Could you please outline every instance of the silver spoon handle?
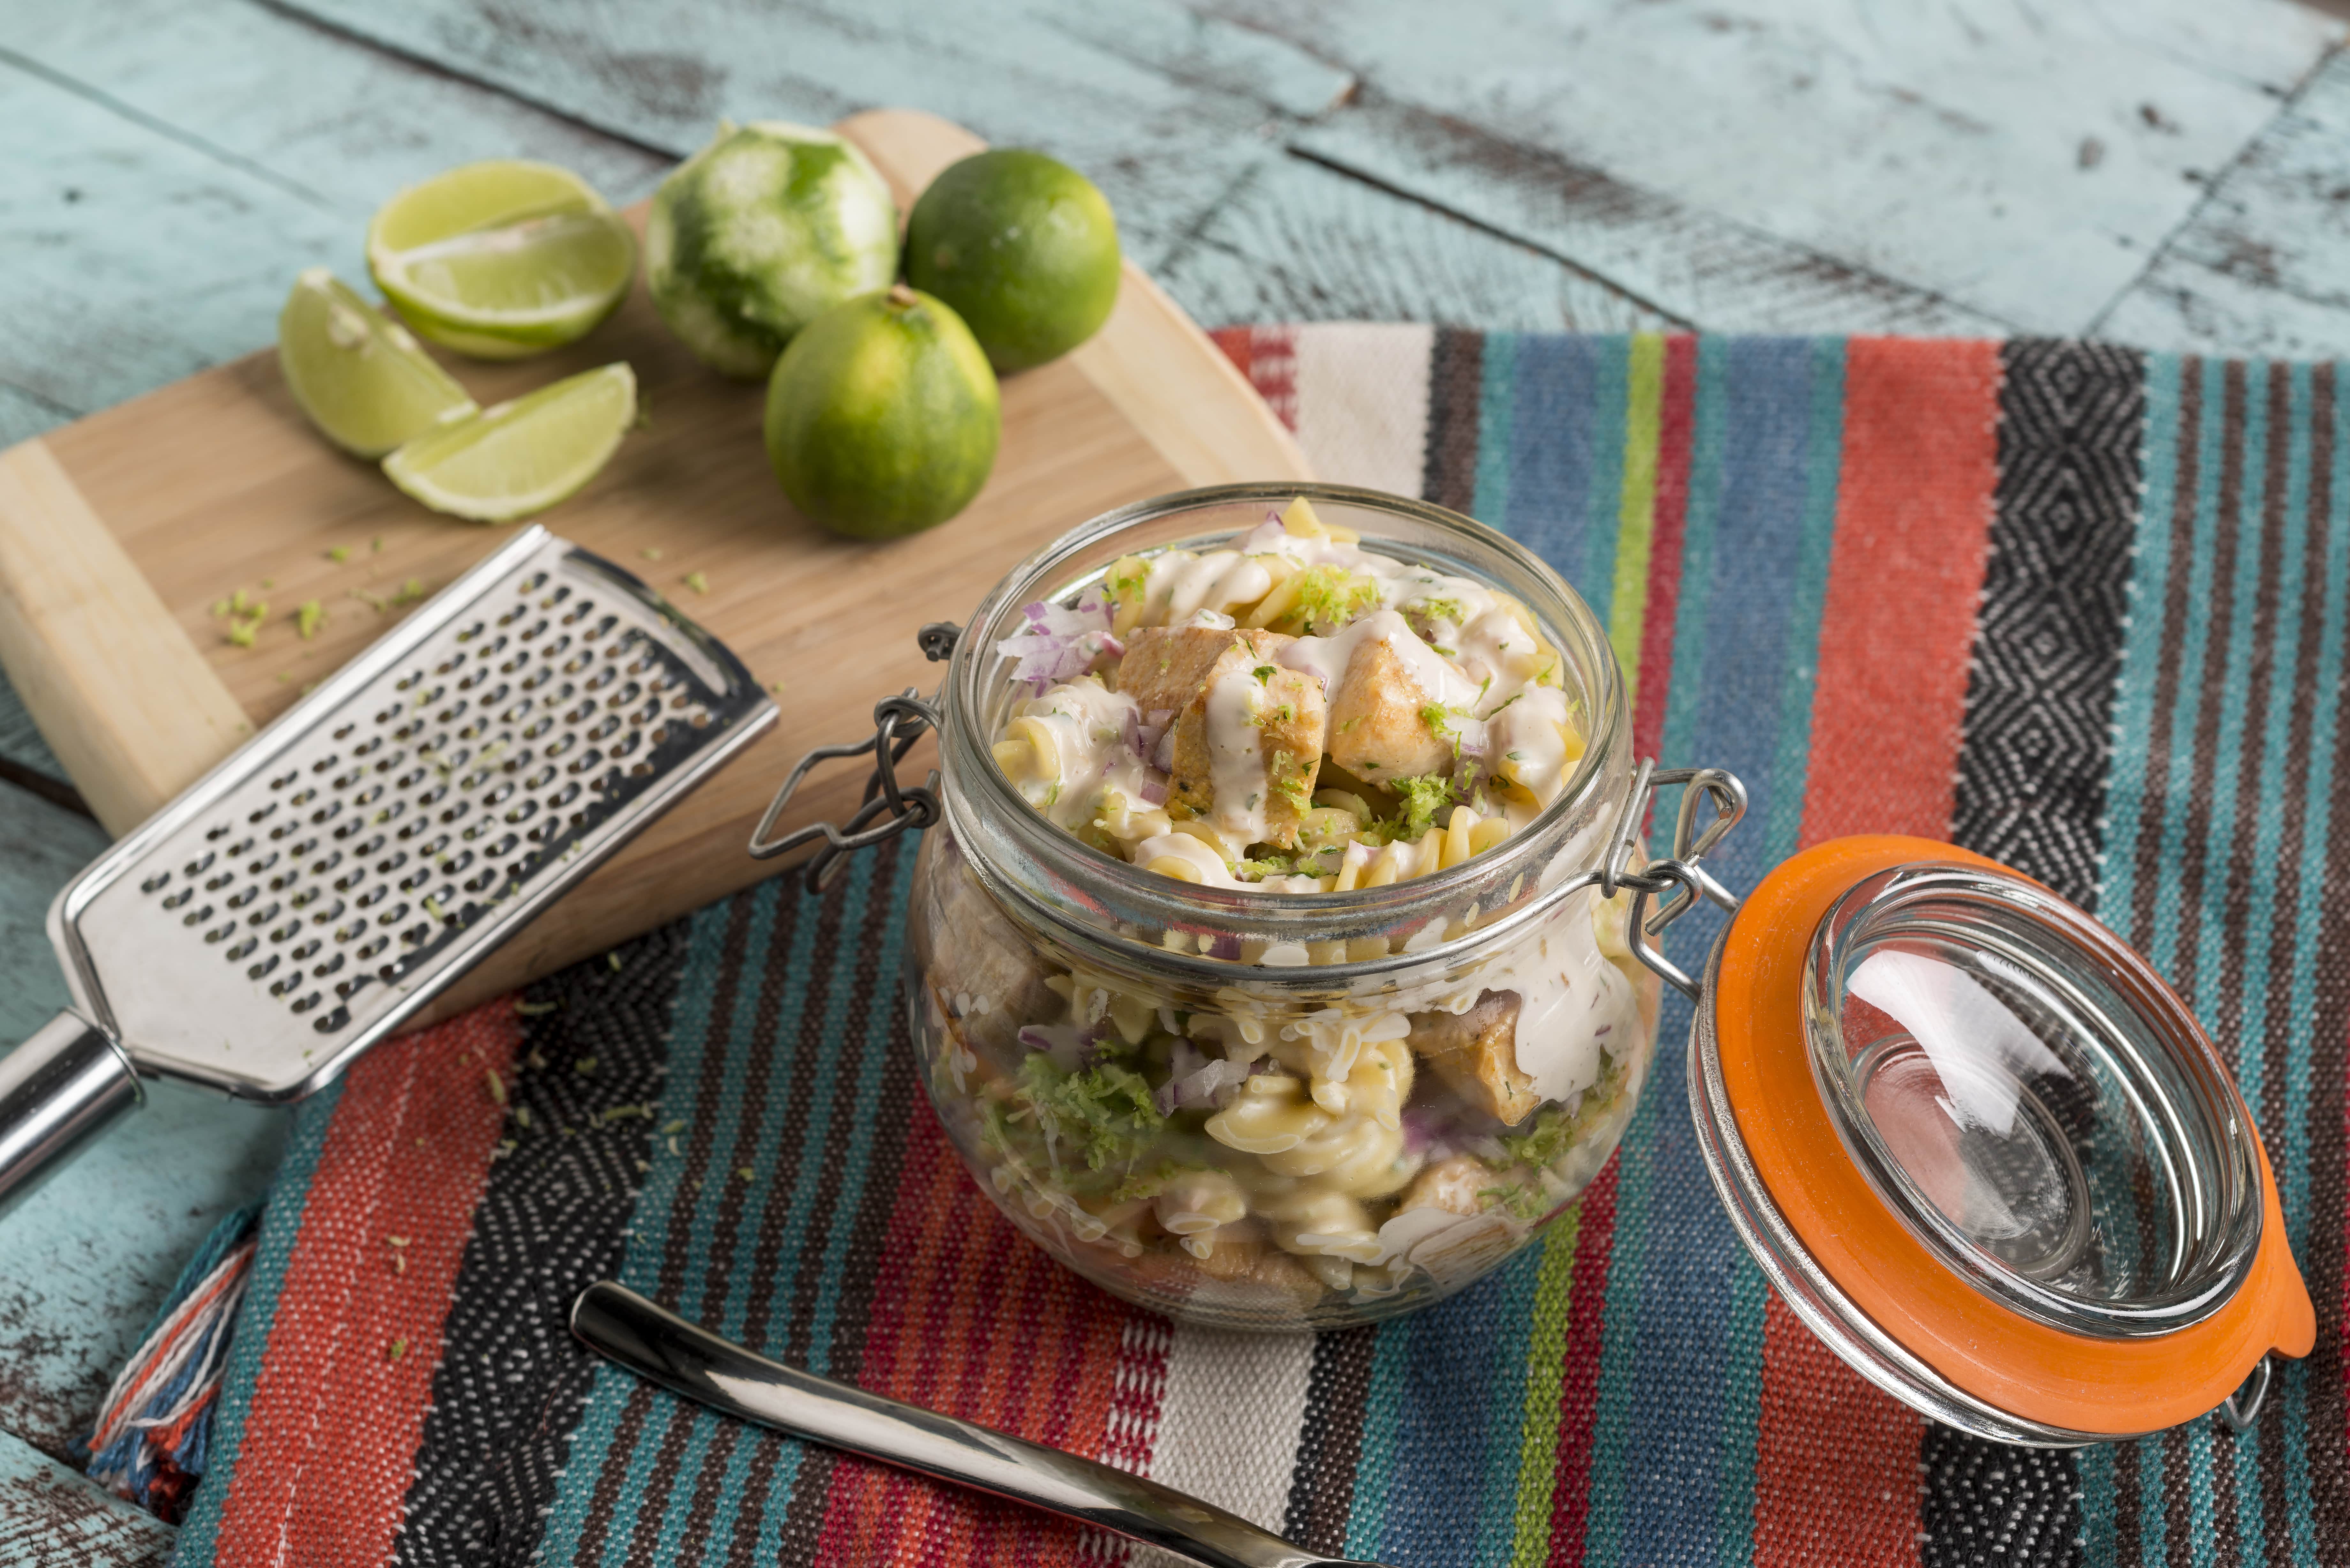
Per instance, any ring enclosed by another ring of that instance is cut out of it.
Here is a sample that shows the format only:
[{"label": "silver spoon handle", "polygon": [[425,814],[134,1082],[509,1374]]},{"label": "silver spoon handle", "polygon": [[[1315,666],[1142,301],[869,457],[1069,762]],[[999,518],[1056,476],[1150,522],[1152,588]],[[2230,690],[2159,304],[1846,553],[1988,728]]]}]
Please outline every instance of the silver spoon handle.
[{"label": "silver spoon handle", "polygon": [[689,1399],[748,1421],[1041,1509],[1168,1550],[1210,1568],[1313,1568],[1334,1561],[1308,1552],[1234,1515],[1125,1471],[834,1381],[767,1359],[687,1321],[627,1288],[607,1280],[586,1287],[571,1311],[571,1330],[588,1345],[631,1371]]}]

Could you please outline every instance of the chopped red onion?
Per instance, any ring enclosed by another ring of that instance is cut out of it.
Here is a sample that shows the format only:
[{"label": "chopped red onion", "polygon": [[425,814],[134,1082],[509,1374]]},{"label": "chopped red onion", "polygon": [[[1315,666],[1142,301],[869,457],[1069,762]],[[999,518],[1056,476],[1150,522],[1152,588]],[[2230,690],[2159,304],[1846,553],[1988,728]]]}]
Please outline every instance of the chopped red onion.
[{"label": "chopped red onion", "polygon": [[1110,632],[1116,611],[1089,592],[1073,607],[1041,601],[1024,607],[1026,626],[1020,633],[998,641],[997,651],[1016,660],[1011,679],[1030,684],[1035,693],[1041,696],[1051,685],[1081,676],[1105,657],[1123,657],[1123,644]]}]

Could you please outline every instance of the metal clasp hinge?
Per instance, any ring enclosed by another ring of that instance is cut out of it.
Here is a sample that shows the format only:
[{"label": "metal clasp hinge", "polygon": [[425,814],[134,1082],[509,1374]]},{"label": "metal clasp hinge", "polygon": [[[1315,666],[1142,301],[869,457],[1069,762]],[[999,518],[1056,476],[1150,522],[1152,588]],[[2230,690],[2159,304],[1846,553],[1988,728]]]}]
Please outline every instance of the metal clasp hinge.
[{"label": "metal clasp hinge", "polygon": [[2256,1425],[2269,1393],[2273,1373],[2273,1355],[2264,1355],[2252,1369],[2246,1381],[2218,1407],[2218,1414],[2222,1422],[2234,1432],[2241,1433],[2250,1430]]},{"label": "metal clasp hinge", "polygon": [[[1633,952],[1642,963],[1694,1002],[1700,992],[1700,981],[1670,961],[1652,940],[1702,900],[1734,913],[1740,899],[1699,863],[1742,817],[1748,805],[1745,786],[1733,774],[1721,768],[1657,769],[1652,761],[1644,761],[1617,818],[1598,884],[1603,897],[1613,897],[1620,888],[1634,890],[1626,935]],[[1641,828],[1657,788],[1683,785],[1670,856],[1651,859],[1637,873],[1628,867],[1640,846]],[[1648,909],[1652,896],[1674,890],[1651,914]],[[1711,805],[1711,817],[1700,821],[1700,806]]]},{"label": "metal clasp hinge", "polygon": [[[907,831],[926,828],[940,818],[939,773],[933,768],[921,786],[901,786],[895,769],[924,732],[941,728],[940,697],[923,700],[910,688],[875,704],[875,734],[861,742],[817,747],[802,756],[769,805],[751,836],[747,852],[755,859],[772,858],[819,839],[825,842],[806,864],[802,883],[808,894],[822,894],[852,853]],[[870,753],[875,761],[859,808],[845,825],[814,822],[776,838],[769,836],[807,775],[818,763]],[[917,639],[926,657],[934,662],[950,659],[962,629],[952,622],[924,625]]]}]

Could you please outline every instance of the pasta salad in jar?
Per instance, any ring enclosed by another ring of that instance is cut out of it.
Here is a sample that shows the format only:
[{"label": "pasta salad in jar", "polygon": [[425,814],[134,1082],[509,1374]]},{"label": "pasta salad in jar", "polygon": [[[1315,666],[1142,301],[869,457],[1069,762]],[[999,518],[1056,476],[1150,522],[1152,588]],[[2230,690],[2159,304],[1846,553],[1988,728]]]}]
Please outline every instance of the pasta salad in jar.
[{"label": "pasta salad in jar", "polygon": [[1124,1298],[1191,1320],[1250,1328],[1336,1327],[1402,1312],[1461,1288],[1530,1242],[1597,1174],[1635,1108],[1652,1055],[1659,986],[1627,939],[1627,893],[1602,897],[1597,871],[1634,784],[1621,680],[1596,618],[1545,566],[1499,535],[1440,509],[1362,491],[1234,486],[1149,502],[1077,529],[1008,576],[956,647],[942,725],[943,822],[926,836],[914,883],[906,1002],[930,1096],[957,1148],[1007,1215],[1059,1259]]}]

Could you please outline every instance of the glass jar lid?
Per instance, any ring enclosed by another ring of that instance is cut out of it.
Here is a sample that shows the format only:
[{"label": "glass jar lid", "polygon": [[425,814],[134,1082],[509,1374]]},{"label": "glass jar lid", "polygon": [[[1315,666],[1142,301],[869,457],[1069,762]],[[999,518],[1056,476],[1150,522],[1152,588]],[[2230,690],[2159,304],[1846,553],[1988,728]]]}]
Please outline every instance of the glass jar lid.
[{"label": "glass jar lid", "polygon": [[1843,894],[1816,928],[1805,962],[1804,1009],[1814,1079],[1844,1147],[1889,1207],[1950,1266],[1994,1299],[2057,1328],[2095,1337],[2164,1334],[2210,1317],[2243,1285],[2259,1245],[2263,1213],[2252,1127],[2189,1019],[2150,984],[2142,961],[2094,921],[2041,888],[2002,871],[1930,862],[1875,874]]},{"label": "glass jar lid", "polygon": [[1716,945],[1697,1008],[1690,1049],[1691,1106],[1710,1174],[1742,1238],[1790,1308],[1855,1370],[1929,1417],[1996,1439],[2065,1446],[2144,1434],[2218,1408],[2272,1352],[2302,1356],[2314,1344],[2315,1315],[2286,1242],[2274,1180],[2249,1113],[2194,1015],[2142,958],[2078,909],[2015,872],[1945,844],[1887,836],[1831,840],[1784,861],[1747,898]]}]

